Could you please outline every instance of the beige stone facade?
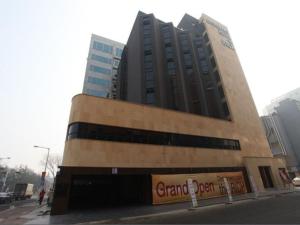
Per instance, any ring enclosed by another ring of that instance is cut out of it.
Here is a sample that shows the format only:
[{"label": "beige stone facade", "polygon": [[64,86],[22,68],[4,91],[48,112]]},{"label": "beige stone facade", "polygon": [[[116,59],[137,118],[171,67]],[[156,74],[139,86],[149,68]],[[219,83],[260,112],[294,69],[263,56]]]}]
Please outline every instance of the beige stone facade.
[{"label": "beige stone facade", "polygon": [[212,167],[246,167],[249,174],[253,175],[260,191],[264,190],[261,179],[259,175],[258,166],[271,166],[275,182],[278,187],[282,187],[281,182],[277,169],[286,167],[281,159],[273,159],[265,137],[258,122],[255,127],[255,121],[257,114],[245,116],[252,120],[252,126],[248,127],[235,119],[232,121],[228,121],[206,117],[175,111],[124,102],[120,101],[94,97],[86,95],[77,95],[73,99],[69,123],[80,122],[150,130],[215,137],[233,139],[237,139],[240,141],[241,151],[184,147],[164,146],[106,141],[79,139],[72,139],[66,142],[63,161],[63,166],[70,167],[99,167],[142,168],[169,168]]}]

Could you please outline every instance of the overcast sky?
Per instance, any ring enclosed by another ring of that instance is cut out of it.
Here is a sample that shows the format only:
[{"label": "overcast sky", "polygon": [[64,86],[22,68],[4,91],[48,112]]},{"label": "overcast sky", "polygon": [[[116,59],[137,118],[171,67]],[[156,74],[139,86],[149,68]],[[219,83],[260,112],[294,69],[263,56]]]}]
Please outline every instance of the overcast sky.
[{"label": "overcast sky", "polygon": [[290,0],[276,1],[258,0],[244,1],[182,0],[123,0],[117,1],[109,0],[89,0],[75,1],[51,0],[47,1],[35,0],[0,0],[0,116],[1,120],[0,133],[0,157],[11,156],[11,160],[6,161],[10,167],[20,164],[27,165],[40,173],[43,169],[40,160],[47,151],[40,149],[35,149],[32,145],[43,145],[51,148],[51,152],[62,154],[72,97],[82,91],[86,62],[91,34],[94,33],[121,42],[126,43],[135,18],[139,10],[149,13],[153,13],[158,18],[166,22],[172,22],[176,27],[182,16],[186,13],[198,18],[204,13],[217,20],[228,27],[233,43],[238,54],[259,113],[274,98],[300,86],[299,60],[300,44],[300,33],[299,29],[300,15],[299,11],[300,2]]}]

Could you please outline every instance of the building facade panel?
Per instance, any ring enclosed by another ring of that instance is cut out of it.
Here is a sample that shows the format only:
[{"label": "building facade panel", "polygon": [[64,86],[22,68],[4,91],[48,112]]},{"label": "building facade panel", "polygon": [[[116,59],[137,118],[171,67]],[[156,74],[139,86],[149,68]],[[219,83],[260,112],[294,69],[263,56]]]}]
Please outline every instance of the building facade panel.
[{"label": "building facade panel", "polygon": [[113,83],[116,78],[117,71],[122,52],[124,45],[118,42],[93,34],[91,38],[90,46],[89,51],[83,88],[83,93],[90,95],[101,97],[105,97],[112,98],[116,95],[116,91]]}]

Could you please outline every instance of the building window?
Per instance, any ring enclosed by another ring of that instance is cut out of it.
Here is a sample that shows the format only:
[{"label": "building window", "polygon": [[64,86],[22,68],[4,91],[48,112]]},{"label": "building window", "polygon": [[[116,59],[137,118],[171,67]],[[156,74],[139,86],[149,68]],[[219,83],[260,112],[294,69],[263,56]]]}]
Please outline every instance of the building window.
[{"label": "building window", "polygon": [[225,96],[222,86],[219,86],[218,89],[219,94],[221,98],[224,98]]},{"label": "building window", "polygon": [[152,62],[146,62],[144,65],[145,69],[149,69],[154,67],[153,66]]},{"label": "building window", "polygon": [[211,54],[212,54],[212,48],[210,44],[206,47],[208,48],[208,53]]},{"label": "building window", "polygon": [[107,88],[110,84],[110,81],[108,80],[103,79],[99,78],[93,77],[88,76],[87,82],[90,83],[103,86]]},{"label": "building window", "polygon": [[147,44],[151,44],[152,41],[151,38],[146,38],[148,37],[144,38],[144,44],[147,45]]},{"label": "building window", "polygon": [[212,67],[215,68],[216,66],[216,62],[214,57],[212,56],[210,60],[211,62]]},{"label": "building window", "polygon": [[112,46],[99,42],[95,41],[93,43],[93,49],[98,50],[103,52],[112,54],[113,48]]},{"label": "building window", "polygon": [[206,60],[201,60],[200,62],[200,66],[203,74],[208,74],[209,70],[208,64],[207,64]]},{"label": "building window", "polygon": [[[144,144],[163,145],[167,146],[188,147],[206,148],[213,149],[241,150],[240,144],[238,140],[203,136],[191,135],[176,133],[162,132],[149,130],[120,127],[111,126],[107,125],[93,124],[78,122],[69,125],[67,133],[67,140],[74,139],[74,138],[85,139],[100,140],[121,142],[136,143]],[[154,94],[150,93],[152,94],[147,95],[147,101],[150,103],[154,103]]]},{"label": "building window", "polygon": [[93,60],[94,60],[104,63],[108,64],[112,64],[112,59],[105,57],[93,54],[91,56],[92,61]]},{"label": "building window", "polygon": [[146,96],[146,103],[149,104],[154,104],[155,102],[155,94],[153,93],[147,93]]},{"label": "building window", "polygon": [[91,71],[104,74],[107,75],[111,75],[112,73],[113,72],[109,69],[93,65],[90,65],[90,71]]},{"label": "building window", "polygon": [[153,88],[154,86],[154,81],[152,80],[146,80],[146,88],[148,89],[149,88]]},{"label": "building window", "polygon": [[86,94],[99,97],[107,97],[108,95],[109,94],[105,91],[102,91],[90,89],[86,89]]},{"label": "building window", "polygon": [[196,50],[198,50],[198,54],[200,59],[204,59],[206,55],[205,52],[204,48],[200,47]]},{"label": "building window", "polygon": [[146,80],[149,81],[151,80],[152,82],[154,80],[154,76],[153,71],[148,71],[144,74],[146,74]]},{"label": "building window", "polygon": [[123,50],[119,48],[116,48],[115,50],[115,54],[117,57],[121,57],[122,53]]},{"label": "building window", "polygon": [[206,43],[209,42],[208,34],[206,32],[204,35],[204,39]]},{"label": "building window", "polygon": [[152,55],[145,55],[144,57],[144,61],[147,62],[151,62],[152,60]]},{"label": "building window", "polygon": [[176,67],[175,68],[175,63],[173,62],[169,62],[167,63],[167,67],[168,71],[170,69],[175,69]]},{"label": "building window", "polygon": [[214,73],[215,80],[218,82],[220,81],[220,78],[218,70],[217,69]]},{"label": "building window", "polygon": [[223,102],[222,107],[223,105],[223,111],[225,116],[229,116],[229,111],[228,106],[226,102]]}]

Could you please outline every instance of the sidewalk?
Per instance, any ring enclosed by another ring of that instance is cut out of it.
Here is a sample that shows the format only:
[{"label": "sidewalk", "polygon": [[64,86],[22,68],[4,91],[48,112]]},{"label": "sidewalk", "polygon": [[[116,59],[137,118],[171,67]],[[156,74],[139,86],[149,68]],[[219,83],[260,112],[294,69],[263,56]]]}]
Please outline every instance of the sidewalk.
[{"label": "sidewalk", "polygon": [[[43,216],[41,211],[45,211],[50,209],[46,205],[34,211],[27,216],[33,219],[25,224],[78,224],[101,223],[110,223],[114,221],[122,221],[129,220],[135,218],[142,218],[156,216],[160,215],[178,213],[183,212],[191,209],[191,202],[184,202],[182,203],[177,203],[164,205],[160,205],[152,206],[154,205],[131,206],[122,207],[114,208],[96,209],[84,210],[72,211],[67,214],[63,215],[51,216],[48,214]],[[224,204],[228,202],[228,197],[217,197],[219,198],[214,198],[202,200],[198,201],[199,207],[211,206],[212,205]],[[289,190],[282,190],[280,191],[274,190],[266,192],[259,194],[258,199],[273,197],[291,193],[293,192]],[[245,200],[254,199],[254,193],[249,193],[243,195],[233,196],[233,204],[237,201],[241,201]]]}]

